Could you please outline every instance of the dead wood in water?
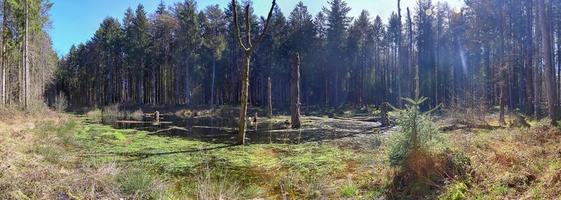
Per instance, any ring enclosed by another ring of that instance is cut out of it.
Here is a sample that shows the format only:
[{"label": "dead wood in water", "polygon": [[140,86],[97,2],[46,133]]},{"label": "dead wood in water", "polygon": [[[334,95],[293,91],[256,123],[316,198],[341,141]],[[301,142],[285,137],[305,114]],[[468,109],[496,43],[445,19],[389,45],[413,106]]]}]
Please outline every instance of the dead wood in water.
[{"label": "dead wood in water", "polygon": [[[115,121],[115,123],[124,124],[152,124],[155,122],[147,121],[133,121],[122,120],[118,121]],[[174,122],[166,121],[160,121],[162,122],[158,122],[158,124],[171,124]]]}]

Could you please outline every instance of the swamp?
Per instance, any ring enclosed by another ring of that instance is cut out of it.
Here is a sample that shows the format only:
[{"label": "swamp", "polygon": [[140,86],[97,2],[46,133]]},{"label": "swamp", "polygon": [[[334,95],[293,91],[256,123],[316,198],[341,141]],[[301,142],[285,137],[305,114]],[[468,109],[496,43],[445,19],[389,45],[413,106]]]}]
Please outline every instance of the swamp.
[{"label": "swamp", "polygon": [[325,199],[361,200],[424,199],[454,200],[475,199],[561,199],[561,0],[303,0],[299,1],[269,0],[135,0],[121,1],[99,0],[0,0],[0,199],[15,200],[42,199],[73,200],[122,199],[206,200]]}]

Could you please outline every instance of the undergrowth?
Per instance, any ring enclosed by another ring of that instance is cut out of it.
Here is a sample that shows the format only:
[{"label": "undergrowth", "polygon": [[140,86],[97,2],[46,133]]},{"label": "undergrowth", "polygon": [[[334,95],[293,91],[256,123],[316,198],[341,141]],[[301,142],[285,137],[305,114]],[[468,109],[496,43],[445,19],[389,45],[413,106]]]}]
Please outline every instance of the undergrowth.
[{"label": "undergrowth", "polygon": [[[448,133],[431,132],[430,137],[424,136],[421,147],[415,151],[407,151],[401,162],[394,162],[388,153],[395,150],[396,141],[403,141],[405,134],[391,133],[386,136],[375,137],[382,145],[373,149],[358,149],[327,143],[311,143],[294,145],[278,144],[266,144],[242,146],[209,143],[175,137],[159,136],[136,130],[118,130],[108,126],[90,123],[90,118],[79,118],[60,115],[56,117],[32,118],[23,118],[10,122],[0,122],[0,199],[238,199],[376,199],[380,198],[478,199],[555,199],[561,196],[561,134],[557,128],[552,128],[540,122],[531,122],[532,128],[510,128],[506,129],[459,131]],[[421,125],[418,130],[435,129],[431,126]],[[431,124],[428,116],[422,124]],[[391,162],[399,164],[391,168]]]}]

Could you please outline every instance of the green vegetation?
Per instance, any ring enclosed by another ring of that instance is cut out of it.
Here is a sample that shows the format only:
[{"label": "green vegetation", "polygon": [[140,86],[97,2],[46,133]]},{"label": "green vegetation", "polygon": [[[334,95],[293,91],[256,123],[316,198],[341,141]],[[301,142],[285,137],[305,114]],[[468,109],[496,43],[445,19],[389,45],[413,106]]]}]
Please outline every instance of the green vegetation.
[{"label": "green vegetation", "polygon": [[[34,132],[38,133],[37,137],[46,139],[33,147],[32,154],[41,155],[45,161],[54,165],[71,167],[70,163],[78,162],[89,168],[100,169],[109,166],[115,171],[103,179],[108,186],[120,196],[132,198],[173,198],[224,195],[234,198],[278,197],[283,194],[292,198],[305,197],[346,197],[368,192],[366,188],[360,190],[358,185],[339,186],[334,180],[345,180],[349,177],[354,177],[353,173],[363,173],[355,166],[369,161],[369,156],[366,151],[360,152],[342,148],[332,144],[322,144],[312,143],[295,145],[281,144],[266,144],[243,146],[235,146],[224,144],[214,144],[174,137],[151,135],[146,132],[134,130],[117,130],[105,125],[86,123],[92,119],[71,117],[63,122],[41,122]],[[72,194],[82,198],[86,197],[77,192]],[[363,182],[362,187],[366,187],[369,182]],[[33,194],[23,192],[27,195]]]},{"label": "green vegetation", "polygon": [[390,160],[399,132],[388,132],[388,136],[375,136],[368,140],[379,140],[381,146],[370,148],[355,148],[341,141],[334,142],[295,144],[266,144],[239,146],[210,143],[170,136],[152,135],[144,131],[120,129],[94,123],[87,117],[59,116],[53,118],[37,119],[24,123],[0,124],[1,149],[0,198],[54,198],[62,194],[74,199],[105,198],[156,199],[174,199],[197,198],[216,199],[221,197],[229,199],[277,198],[304,199],[324,198],[339,199],[407,198],[414,196],[443,199],[489,199],[526,197],[548,199],[555,198],[559,192],[561,161],[557,156],[561,135],[558,130],[547,126],[547,122],[531,122],[534,127],[490,130],[474,129],[467,134],[462,131],[454,131],[444,134],[438,134],[440,143],[427,143],[431,148],[411,153],[398,166],[392,166]]}]

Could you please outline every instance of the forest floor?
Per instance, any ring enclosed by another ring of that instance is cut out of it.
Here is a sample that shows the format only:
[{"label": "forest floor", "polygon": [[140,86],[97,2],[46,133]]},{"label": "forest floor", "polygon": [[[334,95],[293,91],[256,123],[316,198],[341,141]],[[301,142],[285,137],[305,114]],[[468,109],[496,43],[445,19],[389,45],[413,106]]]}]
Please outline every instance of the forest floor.
[{"label": "forest floor", "polygon": [[[116,129],[110,126],[89,122],[88,117],[53,113],[36,115],[22,115],[0,120],[0,199],[115,199],[119,198],[138,199],[303,199],[385,199],[398,168],[390,166],[388,156],[389,135],[397,133],[399,129],[393,128],[377,133],[360,133],[352,136],[325,141],[296,144],[255,144],[243,146],[207,142],[153,134],[133,129]],[[561,196],[561,131],[533,120],[530,128],[466,129],[445,132],[444,136],[448,141],[448,148],[464,154],[470,159],[468,178],[452,179],[441,185],[426,198],[509,199],[555,199]],[[493,124],[493,116],[488,119]]]}]

